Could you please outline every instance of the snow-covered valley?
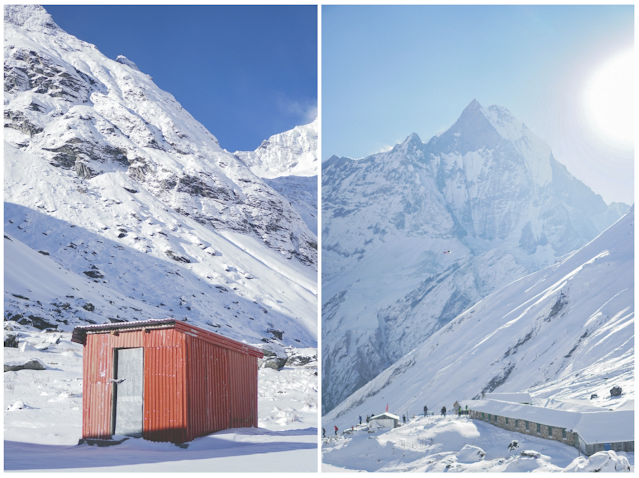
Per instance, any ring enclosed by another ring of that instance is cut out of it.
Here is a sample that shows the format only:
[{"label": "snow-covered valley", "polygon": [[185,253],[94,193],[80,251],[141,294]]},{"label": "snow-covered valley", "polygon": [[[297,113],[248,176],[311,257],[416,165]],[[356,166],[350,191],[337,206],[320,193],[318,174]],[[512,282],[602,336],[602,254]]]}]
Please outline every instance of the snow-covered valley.
[{"label": "snow-covered valley", "polygon": [[[578,250],[563,257],[551,266],[517,280],[488,296],[441,328],[420,345],[353,394],[323,417],[323,428],[346,430],[358,423],[358,417],[381,412],[388,406],[390,411],[408,416],[423,414],[424,405],[438,413],[443,406],[452,411],[453,403],[479,399],[487,392],[529,392],[533,399],[533,410],[567,407],[585,410],[634,410],[634,206],[631,211],[596,238]],[[508,466],[507,439],[519,434],[474,421],[469,421],[470,433],[454,432],[461,437],[475,437],[468,444],[481,447],[488,453],[496,433],[503,444],[497,457],[506,460],[491,467]],[[549,461],[555,466],[566,468],[578,454],[577,449],[544,439],[540,444],[529,444],[543,455],[560,457]],[[344,467],[347,453],[353,464],[361,461],[361,451],[355,446],[336,453],[324,451],[325,462]],[[456,439],[446,445],[448,438],[439,437],[445,443],[434,452],[459,453],[462,443]],[[626,455],[634,465],[634,452]],[[491,427],[487,436],[482,429],[486,426]],[[619,387],[619,395],[613,395],[613,389]],[[419,461],[423,470],[427,463]],[[402,429],[390,433],[402,434]]]}]

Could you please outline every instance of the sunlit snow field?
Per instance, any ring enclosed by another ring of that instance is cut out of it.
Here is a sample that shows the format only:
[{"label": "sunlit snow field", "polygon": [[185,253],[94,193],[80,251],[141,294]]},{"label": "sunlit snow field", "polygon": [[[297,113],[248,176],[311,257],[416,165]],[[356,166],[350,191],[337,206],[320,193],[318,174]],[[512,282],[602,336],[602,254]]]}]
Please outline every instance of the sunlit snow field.
[{"label": "sunlit snow field", "polygon": [[[370,428],[365,423],[344,434],[329,436],[322,442],[322,472],[337,472],[357,470],[372,472],[530,472],[593,471],[598,468],[602,471],[614,471],[615,464],[620,472],[624,465],[629,465],[634,472],[634,453],[601,452],[588,459],[583,457],[576,448],[558,442],[509,431],[467,417],[450,416],[444,417],[440,415],[412,419],[406,425],[391,430]],[[514,440],[518,440],[518,448],[509,451],[508,446]]]}]

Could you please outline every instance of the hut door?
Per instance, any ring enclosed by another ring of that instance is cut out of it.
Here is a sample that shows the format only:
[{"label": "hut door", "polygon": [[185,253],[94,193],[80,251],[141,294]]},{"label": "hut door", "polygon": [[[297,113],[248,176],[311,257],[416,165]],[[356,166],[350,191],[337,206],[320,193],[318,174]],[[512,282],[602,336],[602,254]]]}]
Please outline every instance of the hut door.
[{"label": "hut door", "polygon": [[132,348],[128,349],[115,349],[115,354],[114,413],[115,421],[114,425],[115,435],[121,435],[142,437],[143,420],[144,358],[143,348]]}]

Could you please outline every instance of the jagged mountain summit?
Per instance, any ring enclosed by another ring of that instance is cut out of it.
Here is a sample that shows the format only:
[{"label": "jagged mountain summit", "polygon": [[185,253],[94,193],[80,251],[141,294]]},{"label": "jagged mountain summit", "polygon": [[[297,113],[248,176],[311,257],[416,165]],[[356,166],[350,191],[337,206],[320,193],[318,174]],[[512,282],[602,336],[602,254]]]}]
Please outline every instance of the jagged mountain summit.
[{"label": "jagged mountain summit", "polygon": [[[482,393],[530,391],[534,404],[553,407],[553,401],[578,403],[585,409],[589,404],[606,409],[617,409],[634,403],[634,206],[631,211],[591,242],[551,266],[524,277],[493,293],[454,319],[405,356],[349,397],[324,417],[325,424],[334,423],[339,427],[355,423],[357,416],[389,405],[389,410],[419,414],[425,405],[436,412],[444,405],[450,410],[455,401],[481,398]],[[622,390],[621,396],[612,396],[610,390],[618,385]]]},{"label": "jagged mountain summit", "polygon": [[[283,344],[315,346],[317,338],[317,239],[289,201],[248,169],[243,162],[220,147],[216,138],[129,60],[121,56],[116,60],[108,59],[93,46],[70,35],[58,27],[42,7],[31,5],[5,6],[5,244],[6,262],[16,269],[5,268],[5,316],[31,324],[57,324],[62,328],[84,323],[170,317],[180,318],[242,341],[280,340]],[[16,254],[25,260],[9,262],[9,254]],[[31,288],[22,278],[22,274],[35,284]],[[22,271],[22,262],[34,265]]]},{"label": "jagged mountain summit", "polygon": [[424,144],[415,133],[389,151],[358,160],[334,157],[323,163],[322,186],[322,235],[323,357],[323,403],[324,414],[485,295],[528,273],[549,265],[562,256],[586,244],[629,209],[623,204],[606,205],[602,198],[569,173],[553,156],[550,147],[503,107],[493,106],[485,108],[473,99],[450,129]]},{"label": "jagged mountain summit", "polygon": [[318,207],[317,203],[318,193],[318,159],[317,154],[318,122],[316,118],[312,123],[301,126],[297,126],[291,130],[275,135],[264,141],[255,151],[247,152],[238,151],[233,154],[242,160],[251,170],[255,174],[290,201],[291,205],[298,211],[310,230],[317,236],[318,230]]},{"label": "jagged mountain summit", "polygon": [[285,176],[317,176],[319,169],[319,163],[317,155],[318,125],[318,120],[316,119],[307,125],[297,126],[291,130],[274,135],[264,141],[255,151],[245,152],[236,151],[234,154],[242,160],[257,176],[270,179]]}]

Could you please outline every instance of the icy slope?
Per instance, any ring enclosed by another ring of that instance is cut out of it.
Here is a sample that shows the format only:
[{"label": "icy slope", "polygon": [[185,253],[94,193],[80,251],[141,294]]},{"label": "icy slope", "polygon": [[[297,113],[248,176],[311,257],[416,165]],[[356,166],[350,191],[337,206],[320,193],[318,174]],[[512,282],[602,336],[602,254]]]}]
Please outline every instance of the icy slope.
[{"label": "icy slope", "polygon": [[[258,342],[280,336],[283,344],[313,346],[317,344],[316,237],[288,201],[248,170],[241,161],[219,147],[214,137],[127,59],[109,60],[93,47],[61,31],[40,6],[5,6],[5,138],[4,153],[5,241],[5,315],[29,320],[30,314],[65,330],[82,323],[169,317],[181,318],[236,339]],[[82,308],[86,300],[93,307]]]},{"label": "icy slope", "polygon": [[626,212],[628,205],[608,205],[553,158],[550,147],[501,106],[485,108],[473,100],[449,130],[424,144],[415,133],[390,151],[359,160],[334,157],[323,163],[322,188],[322,241],[323,354],[333,359],[323,363],[323,411],[328,411],[461,312],[481,298],[521,276],[552,264],[557,258],[585,244]]},{"label": "icy slope", "polygon": [[312,123],[301,126],[297,126],[293,129],[273,136],[263,142],[255,151],[245,152],[236,151],[234,155],[240,158],[251,170],[257,176],[270,179],[285,176],[317,176],[319,169],[319,163],[317,155],[318,121],[316,118]]},{"label": "icy slope", "polygon": [[315,265],[317,253],[309,244],[317,241],[293,207],[276,192],[250,171],[243,162],[221,148],[215,138],[168,94],[157,87],[149,76],[141,72],[122,56],[116,61],[108,59],[93,46],[63,32],[40,6],[5,6],[5,139],[13,145],[40,158],[41,162],[51,164],[63,173],[71,170],[90,187],[93,179],[102,176],[126,177],[127,181],[120,180],[120,185],[144,190],[180,215],[191,218],[213,229],[237,231],[260,239],[268,246],[307,265]]},{"label": "icy slope", "polygon": [[[501,392],[530,391],[534,399],[588,400],[594,392],[600,397],[591,404],[606,408],[618,408],[634,397],[634,209],[591,242],[550,267],[524,277],[490,295],[432,335],[421,345],[356,392],[324,417],[324,425],[350,426],[361,415],[384,409],[389,403],[389,411],[399,413],[421,413],[425,404],[432,410],[438,410],[444,405],[450,409],[455,401],[480,397],[483,392]],[[609,390],[617,384],[625,391],[621,397],[611,399]]]}]

